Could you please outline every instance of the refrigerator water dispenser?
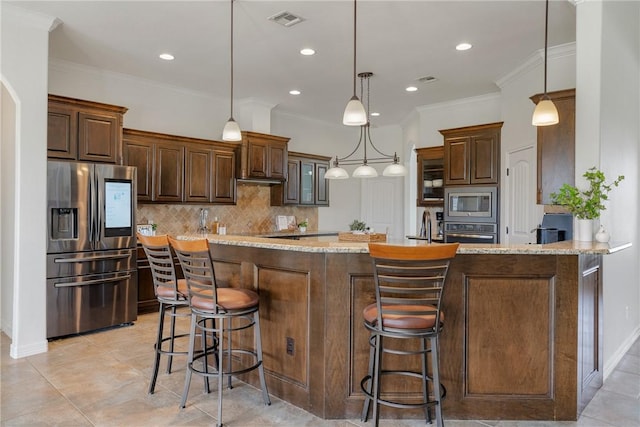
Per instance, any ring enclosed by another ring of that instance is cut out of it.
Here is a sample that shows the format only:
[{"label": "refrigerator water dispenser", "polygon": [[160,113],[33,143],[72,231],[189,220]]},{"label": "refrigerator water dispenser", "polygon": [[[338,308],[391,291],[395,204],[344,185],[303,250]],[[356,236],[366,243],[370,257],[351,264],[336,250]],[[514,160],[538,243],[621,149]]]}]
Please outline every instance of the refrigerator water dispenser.
[{"label": "refrigerator water dispenser", "polygon": [[52,208],[51,237],[52,240],[64,240],[77,239],[78,235],[77,218],[78,212],[77,208]]}]

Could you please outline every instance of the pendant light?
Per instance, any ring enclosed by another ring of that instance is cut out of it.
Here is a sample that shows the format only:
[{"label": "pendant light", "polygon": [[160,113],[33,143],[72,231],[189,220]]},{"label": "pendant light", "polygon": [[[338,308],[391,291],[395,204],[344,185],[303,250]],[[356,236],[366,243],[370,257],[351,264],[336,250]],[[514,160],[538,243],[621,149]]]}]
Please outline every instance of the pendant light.
[{"label": "pendant light", "polygon": [[354,22],[353,29],[354,27],[353,44],[353,94],[346,107],[343,116],[343,124],[350,126],[360,126],[366,124],[367,120],[366,112],[362,103],[356,94],[356,59],[357,57],[356,52],[357,7],[357,0],[354,0]]},{"label": "pendant light", "polygon": [[233,32],[234,24],[234,0],[230,0],[231,11],[230,28],[230,117],[223,129],[222,138],[225,141],[241,141],[242,137],[240,127],[233,117],[233,100],[234,78],[233,66],[234,64],[234,46],[233,42],[234,38],[234,30]]},{"label": "pendant light", "polygon": [[[325,174],[325,179],[345,179],[349,178],[348,172],[340,166],[340,162],[346,165],[359,165],[353,172],[353,178],[370,178],[379,176],[377,170],[368,164],[391,163],[383,170],[383,176],[392,177],[399,177],[407,175],[407,171],[404,165],[400,164],[397,154],[389,155],[382,152],[375,146],[371,138],[371,127],[369,118],[370,104],[370,80],[373,75],[371,72],[363,72],[356,75],[360,78],[361,84],[361,96],[363,100],[365,99],[364,88],[364,82],[366,82],[366,95],[367,107],[365,111],[366,123],[360,127],[360,136],[357,144],[351,153],[344,157],[340,158],[336,156],[333,162],[333,166]],[[368,145],[376,152],[379,157],[371,158],[368,157]],[[356,158],[352,157],[359,151],[361,145],[363,148],[363,158]]]},{"label": "pendant light", "polygon": [[545,34],[544,57],[544,93],[537,104],[532,117],[532,125],[537,126],[545,126],[557,124],[559,121],[558,111],[547,93],[547,59],[548,37],[548,18],[549,0],[546,0],[545,17]]}]

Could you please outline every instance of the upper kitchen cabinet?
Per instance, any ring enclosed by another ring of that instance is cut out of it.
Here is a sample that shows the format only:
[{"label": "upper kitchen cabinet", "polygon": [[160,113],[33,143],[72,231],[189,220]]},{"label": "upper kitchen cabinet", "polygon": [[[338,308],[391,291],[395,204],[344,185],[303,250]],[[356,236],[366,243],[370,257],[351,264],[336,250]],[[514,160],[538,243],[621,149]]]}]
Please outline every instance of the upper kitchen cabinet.
[{"label": "upper kitchen cabinet", "polygon": [[444,185],[499,184],[500,137],[502,122],[488,124],[444,130],[439,131],[444,137]]},{"label": "upper kitchen cabinet", "polygon": [[237,178],[242,179],[274,180],[283,181],[287,179],[287,160],[288,156],[287,151],[288,138],[253,132],[243,131],[238,160]]},{"label": "upper kitchen cabinet", "polygon": [[312,206],[329,206],[329,183],[324,177],[329,167],[330,157],[302,153],[288,152],[288,177],[286,181],[281,184],[271,186],[271,206],[291,205]]},{"label": "upper kitchen cabinet", "polygon": [[418,181],[417,186],[418,191],[417,200],[417,206],[443,206],[444,200],[444,190],[443,186],[444,174],[444,146],[435,146],[437,147],[420,148],[416,149],[418,169],[417,177]]},{"label": "upper kitchen cabinet", "polygon": [[128,108],[54,95],[49,95],[48,102],[48,118],[47,157],[50,158],[119,164],[122,164],[122,132],[123,116]]},{"label": "upper kitchen cabinet", "polygon": [[[574,186],[575,162],[575,89],[570,89],[547,93],[557,108],[559,116],[559,123],[555,125],[537,127],[537,204],[553,204],[549,195],[553,192],[557,192],[564,182]],[[537,94],[530,98],[536,105],[543,94]]]},{"label": "upper kitchen cabinet", "polygon": [[138,201],[163,203],[172,202],[197,203],[215,203],[234,204],[236,200],[235,185],[235,172],[236,154],[234,145],[218,142],[150,132],[124,129],[124,164],[138,167]]}]

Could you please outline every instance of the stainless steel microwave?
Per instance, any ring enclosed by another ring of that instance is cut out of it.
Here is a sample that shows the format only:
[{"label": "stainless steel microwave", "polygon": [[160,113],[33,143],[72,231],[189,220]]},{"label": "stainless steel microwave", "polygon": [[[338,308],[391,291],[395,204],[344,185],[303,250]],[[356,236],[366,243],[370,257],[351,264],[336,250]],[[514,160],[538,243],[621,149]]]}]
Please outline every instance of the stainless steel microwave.
[{"label": "stainless steel microwave", "polygon": [[497,187],[487,187],[461,186],[459,187],[451,187],[445,188],[445,221],[454,222],[481,222],[498,223],[498,194]]}]

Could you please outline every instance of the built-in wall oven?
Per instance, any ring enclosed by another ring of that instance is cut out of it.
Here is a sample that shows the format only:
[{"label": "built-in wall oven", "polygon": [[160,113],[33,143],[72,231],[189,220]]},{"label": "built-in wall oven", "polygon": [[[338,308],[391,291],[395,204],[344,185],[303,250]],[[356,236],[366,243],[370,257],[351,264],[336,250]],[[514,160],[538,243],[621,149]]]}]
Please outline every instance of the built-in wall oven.
[{"label": "built-in wall oven", "polygon": [[444,233],[444,242],[475,243],[498,243],[499,239],[498,188],[494,186],[456,186],[445,188]]}]

